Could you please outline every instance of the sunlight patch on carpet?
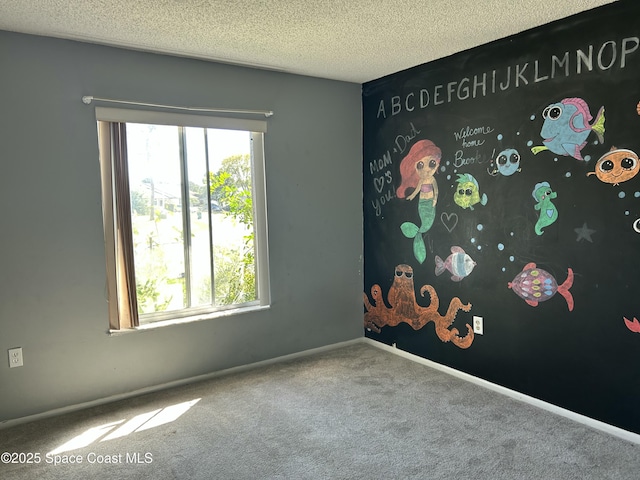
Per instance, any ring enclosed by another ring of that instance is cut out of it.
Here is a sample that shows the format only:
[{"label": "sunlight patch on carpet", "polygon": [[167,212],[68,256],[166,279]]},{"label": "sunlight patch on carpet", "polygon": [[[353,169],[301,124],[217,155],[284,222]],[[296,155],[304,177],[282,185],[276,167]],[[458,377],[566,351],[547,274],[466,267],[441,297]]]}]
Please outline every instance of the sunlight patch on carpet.
[{"label": "sunlight patch on carpet", "polygon": [[112,422],[99,426],[90,428],[59,447],[49,452],[49,455],[54,455],[86,447],[97,441],[103,441],[117,439],[134,433],[153,428],[175,421],[202,399],[198,398],[187,402],[184,402],[137,415],[128,421],[124,419]]}]

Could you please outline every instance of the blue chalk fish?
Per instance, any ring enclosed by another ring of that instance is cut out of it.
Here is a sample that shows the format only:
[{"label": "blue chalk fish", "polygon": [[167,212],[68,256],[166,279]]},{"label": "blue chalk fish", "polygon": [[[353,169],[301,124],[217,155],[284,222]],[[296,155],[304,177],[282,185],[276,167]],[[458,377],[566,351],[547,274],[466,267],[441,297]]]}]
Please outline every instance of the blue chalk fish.
[{"label": "blue chalk fish", "polygon": [[470,274],[476,265],[476,263],[460,246],[451,246],[451,253],[444,261],[439,256],[435,255],[435,275],[441,275],[446,270],[452,273],[451,280],[459,282]]},{"label": "blue chalk fish", "polygon": [[543,139],[544,146],[535,146],[530,149],[535,154],[544,150],[548,150],[559,155],[570,156],[579,160],[584,160],[581,153],[582,148],[586,145],[589,134],[593,131],[597,136],[600,143],[604,143],[605,122],[604,107],[601,107],[593,123],[589,123],[593,118],[585,101],[580,98],[565,98],[559,102],[550,105],[544,109],[543,114],[544,122],[540,133]]}]

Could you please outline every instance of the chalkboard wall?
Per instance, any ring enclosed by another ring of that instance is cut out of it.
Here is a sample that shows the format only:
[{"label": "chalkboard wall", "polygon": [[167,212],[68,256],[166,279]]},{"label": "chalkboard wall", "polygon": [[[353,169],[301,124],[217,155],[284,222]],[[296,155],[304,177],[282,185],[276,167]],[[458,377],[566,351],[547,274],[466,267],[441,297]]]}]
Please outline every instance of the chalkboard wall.
[{"label": "chalkboard wall", "polygon": [[[366,336],[520,392],[635,433],[640,433],[640,208],[640,68],[640,2],[621,1],[364,84],[363,89],[364,153],[364,321]],[[482,334],[473,332],[474,317],[482,317]]]}]

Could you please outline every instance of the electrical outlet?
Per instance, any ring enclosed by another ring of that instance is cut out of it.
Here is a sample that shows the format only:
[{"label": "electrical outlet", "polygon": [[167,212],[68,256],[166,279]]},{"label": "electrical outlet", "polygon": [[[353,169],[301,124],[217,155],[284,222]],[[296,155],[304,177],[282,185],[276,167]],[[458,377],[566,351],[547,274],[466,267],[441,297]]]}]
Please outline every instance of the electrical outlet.
[{"label": "electrical outlet", "polygon": [[19,367],[23,366],[23,353],[21,347],[8,350],[9,360],[9,367],[12,368]]},{"label": "electrical outlet", "polygon": [[473,329],[474,333],[481,335],[483,335],[483,317],[475,316],[473,316]]}]

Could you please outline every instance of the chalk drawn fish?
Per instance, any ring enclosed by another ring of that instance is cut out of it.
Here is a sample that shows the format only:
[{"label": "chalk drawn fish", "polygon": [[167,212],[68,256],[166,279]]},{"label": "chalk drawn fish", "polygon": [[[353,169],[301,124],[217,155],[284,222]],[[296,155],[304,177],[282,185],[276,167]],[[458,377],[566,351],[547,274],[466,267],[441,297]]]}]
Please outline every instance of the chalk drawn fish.
[{"label": "chalk drawn fish", "polygon": [[633,317],[633,321],[628,320],[626,317],[623,317],[626,327],[631,331],[636,333],[640,333],[640,323],[637,318]]},{"label": "chalk drawn fish", "polygon": [[451,281],[459,282],[470,274],[476,265],[476,263],[460,246],[451,246],[451,254],[443,261],[439,256],[435,255],[435,275],[441,275],[446,270],[452,273]]},{"label": "chalk drawn fish", "polygon": [[605,153],[596,163],[595,172],[588,172],[586,176],[596,175],[599,180],[605,183],[613,184],[615,186],[632,178],[637,175],[640,170],[640,159],[636,153],[631,150],[612,147],[609,152]]},{"label": "chalk drawn fish", "polygon": [[589,134],[592,130],[597,136],[600,143],[604,142],[605,125],[604,107],[601,107],[593,123],[589,123],[593,118],[585,101],[580,98],[565,98],[559,102],[552,104],[545,108],[542,114],[544,121],[540,134],[543,139],[544,146],[535,146],[530,149],[534,154],[547,150],[560,155],[573,157],[579,160],[584,160],[581,153],[582,148],[586,145]]},{"label": "chalk drawn fish", "polygon": [[473,211],[473,205],[479,203],[483,206],[487,204],[488,199],[486,193],[480,196],[479,191],[479,186],[477,180],[470,174],[458,174],[456,191],[454,194],[454,202],[463,208],[469,208]]},{"label": "chalk drawn fish", "polygon": [[511,148],[509,148],[502,151],[497,155],[496,159],[491,161],[490,166],[487,170],[490,175],[495,176],[499,174],[506,176],[510,176],[517,172],[521,172],[520,163],[521,158],[518,150]]},{"label": "chalk drawn fish", "polygon": [[562,285],[558,285],[556,279],[548,272],[537,267],[535,263],[528,263],[523,269],[512,281],[508,283],[508,288],[511,289],[528,304],[535,307],[540,302],[545,301],[554,296],[556,292],[561,294],[565,299],[567,303],[569,311],[573,311],[574,303],[573,297],[569,290],[572,286],[574,277],[572,269],[568,267],[568,277]]}]

